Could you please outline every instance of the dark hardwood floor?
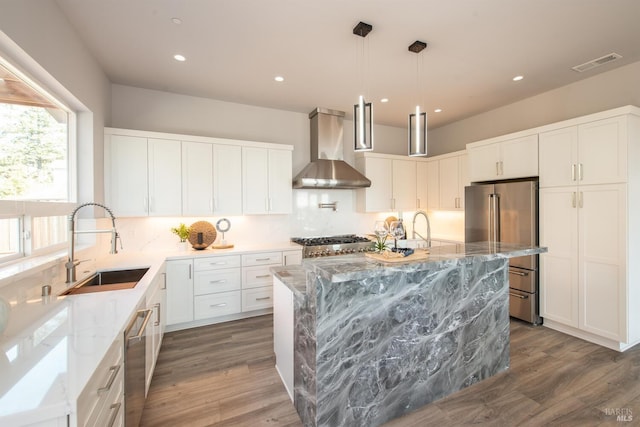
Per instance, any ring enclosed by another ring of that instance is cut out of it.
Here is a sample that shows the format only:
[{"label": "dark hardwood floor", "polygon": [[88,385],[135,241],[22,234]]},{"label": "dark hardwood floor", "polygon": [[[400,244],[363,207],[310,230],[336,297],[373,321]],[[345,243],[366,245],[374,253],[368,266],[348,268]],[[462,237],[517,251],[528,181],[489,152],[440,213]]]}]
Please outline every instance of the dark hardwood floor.
[{"label": "dark hardwood floor", "polygon": [[[533,327],[517,321],[511,321],[511,366],[509,370],[448,397],[428,405],[411,414],[387,423],[385,427],[478,425],[485,426],[602,426],[640,425],[640,345],[622,354],[543,327]],[[272,316],[268,315],[249,319],[169,333],[165,335],[140,426],[302,426],[274,367]]]}]

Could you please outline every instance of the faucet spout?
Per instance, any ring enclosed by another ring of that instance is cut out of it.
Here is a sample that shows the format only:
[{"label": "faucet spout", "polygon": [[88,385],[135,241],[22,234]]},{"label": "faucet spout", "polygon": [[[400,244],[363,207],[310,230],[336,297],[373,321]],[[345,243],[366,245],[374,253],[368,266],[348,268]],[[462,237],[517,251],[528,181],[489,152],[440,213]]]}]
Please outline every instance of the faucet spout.
[{"label": "faucet spout", "polygon": [[[72,283],[76,281],[76,266],[81,262],[76,260],[75,259],[75,234],[102,233],[111,233],[111,245],[110,254],[117,254],[117,241],[120,237],[116,229],[115,221],[115,217],[111,209],[101,204],[93,202],[89,202],[78,206],[68,217],[68,258],[65,264],[66,274],[66,283]],[[112,223],[111,229],[76,231],[75,226],[75,216],[80,209],[87,206],[95,206],[103,208],[110,216]]]},{"label": "faucet spout", "polygon": [[[414,213],[412,224],[412,238],[415,239],[417,235],[427,243],[427,247],[430,248],[431,246],[431,233],[430,222],[427,213],[424,211],[420,210]],[[420,215],[424,216],[427,224],[427,237],[425,238],[421,235],[415,231],[416,218]]]}]

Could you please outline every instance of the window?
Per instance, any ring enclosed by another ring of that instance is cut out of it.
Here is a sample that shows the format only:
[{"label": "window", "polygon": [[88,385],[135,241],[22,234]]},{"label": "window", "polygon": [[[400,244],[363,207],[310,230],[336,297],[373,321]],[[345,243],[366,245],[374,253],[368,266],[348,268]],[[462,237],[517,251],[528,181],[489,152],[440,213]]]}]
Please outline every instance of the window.
[{"label": "window", "polygon": [[70,125],[75,124],[75,116],[72,111],[0,56],[0,263],[37,253],[44,253],[63,247],[67,240],[66,214],[70,212],[70,202],[74,198],[72,178],[74,174],[70,159],[74,158],[75,146]]}]

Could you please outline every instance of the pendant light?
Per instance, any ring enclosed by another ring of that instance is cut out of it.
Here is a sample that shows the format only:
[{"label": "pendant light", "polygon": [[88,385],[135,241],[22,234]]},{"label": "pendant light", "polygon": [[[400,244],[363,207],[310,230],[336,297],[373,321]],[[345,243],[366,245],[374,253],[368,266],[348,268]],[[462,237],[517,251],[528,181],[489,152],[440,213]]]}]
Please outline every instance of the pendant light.
[{"label": "pendant light", "polygon": [[[414,113],[409,114],[408,129],[408,156],[427,156],[427,119],[426,112],[422,111],[420,105],[417,101]],[[421,57],[420,52],[427,47],[426,43],[420,41],[416,41],[408,47],[408,50],[416,54],[416,88],[417,98],[421,100],[421,83],[420,74]]]},{"label": "pendant light", "polygon": [[354,105],[354,151],[373,151],[372,108],[372,104],[364,99],[367,80],[366,72],[368,59],[367,57],[365,61],[365,52],[364,39],[372,29],[371,25],[360,21],[353,29],[353,33],[361,38],[361,50],[357,56],[360,63],[359,70],[362,85],[360,94],[358,98],[358,103]]}]

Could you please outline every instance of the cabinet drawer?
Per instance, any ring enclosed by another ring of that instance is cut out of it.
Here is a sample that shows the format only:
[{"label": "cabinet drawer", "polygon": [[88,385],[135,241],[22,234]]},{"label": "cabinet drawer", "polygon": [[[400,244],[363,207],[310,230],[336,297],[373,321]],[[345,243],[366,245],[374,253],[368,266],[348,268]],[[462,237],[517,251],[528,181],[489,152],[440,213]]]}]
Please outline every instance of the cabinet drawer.
[{"label": "cabinet drawer", "polygon": [[270,286],[272,283],[272,275],[270,271],[270,266],[255,266],[253,267],[246,267],[242,269],[243,280],[242,283],[242,288],[246,289],[266,286]]},{"label": "cabinet drawer", "polygon": [[231,255],[227,256],[210,257],[200,258],[194,258],[194,269],[197,273],[197,271],[204,271],[209,270],[229,268],[240,267],[241,263],[241,259],[239,255]]},{"label": "cabinet drawer", "polygon": [[123,394],[123,377],[124,373],[123,352],[123,342],[121,337],[114,342],[102,361],[88,382],[78,399],[77,408],[77,415],[78,425],[97,425],[101,413],[106,405],[110,406],[109,396],[117,396]]},{"label": "cabinet drawer", "polygon": [[245,266],[270,265],[282,265],[282,252],[266,252],[264,253],[250,254],[242,255],[242,265]]},{"label": "cabinet drawer", "polygon": [[197,320],[226,315],[237,313],[241,311],[241,291],[233,291],[231,292],[227,292],[205,295],[195,296],[194,301],[195,319]]},{"label": "cabinet drawer", "polygon": [[267,308],[273,307],[273,295],[272,286],[258,288],[245,290],[242,291],[242,311],[244,312]]},{"label": "cabinet drawer", "polygon": [[194,294],[199,295],[240,290],[241,286],[241,272],[240,268],[234,268],[232,269],[224,269],[208,271],[197,271],[194,276]]},{"label": "cabinet drawer", "polygon": [[101,408],[96,407],[89,419],[86,425],[98,427],[122,425],[124,420],[124,411],[123,372],[119,372],[118,376],[103,402]]}]

